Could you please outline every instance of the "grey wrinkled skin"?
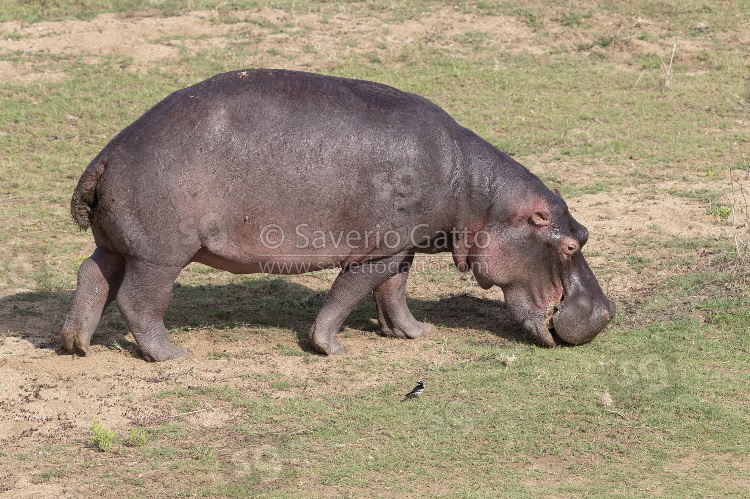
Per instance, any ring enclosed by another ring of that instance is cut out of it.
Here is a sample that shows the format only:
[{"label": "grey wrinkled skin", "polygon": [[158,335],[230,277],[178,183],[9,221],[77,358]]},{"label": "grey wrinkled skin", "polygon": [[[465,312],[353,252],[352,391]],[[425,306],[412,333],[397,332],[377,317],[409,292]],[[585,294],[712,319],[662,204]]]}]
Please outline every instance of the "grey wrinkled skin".
[{"label": "grey wrinkled skin", "polygon": [[[80,267],[74,302],[62,330],[63,347],[69,352],[88,356],[91,337],[106,306],[115,300],[146,359],[160,361],[189,355],[187,350],[170,344],[162,320],[178,272],[192,261],[236,273],[293,273],[320,268],[342,268],[309,334],[314,348],[327,354],[346,352],[335,336],[354,305],[373,291],[383,335],[412,339],[430,332],[431,326],[415,319],[406,306],[405,287],[414,252],[450,251],[460,271],[472,270],[481,287],[501,286],[513,316],[541,343],[551,346],[562,343],[578,344],[592,340],[614,316],[614,305],[604,295],[581,253],[589,233],[571,217],[564,200],[518,163],[454,121],[446,112],[422,97],[376,83],[282,70],[246,70],[220,74],[168,96],[120,133],[87,166],[72,197],[71,211],[80,228],[91,228],[98,249]],[[355,244],[308,244],[315,229],[333,234],[353,234]]]}]

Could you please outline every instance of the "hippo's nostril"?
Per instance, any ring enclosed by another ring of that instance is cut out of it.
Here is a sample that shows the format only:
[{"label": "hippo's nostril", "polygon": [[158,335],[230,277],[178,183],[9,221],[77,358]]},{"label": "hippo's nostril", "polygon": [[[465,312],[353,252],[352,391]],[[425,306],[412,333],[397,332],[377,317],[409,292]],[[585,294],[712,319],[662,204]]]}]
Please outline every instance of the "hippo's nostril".
[{"label": "hippo's nostril", "polygon": [[580,248],[579,242],[570,237],[564,237],[560,243],[560,250],[564,258],[565,257],[572,257]]}]

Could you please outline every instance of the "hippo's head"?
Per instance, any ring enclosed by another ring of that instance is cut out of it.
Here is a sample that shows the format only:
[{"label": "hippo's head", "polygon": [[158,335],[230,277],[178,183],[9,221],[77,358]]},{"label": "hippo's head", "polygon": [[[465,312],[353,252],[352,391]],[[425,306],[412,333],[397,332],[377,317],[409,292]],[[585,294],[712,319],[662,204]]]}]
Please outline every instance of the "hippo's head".
[{"label": "hippo's head", "polygon": [[588,230],[572,217],[565,202],[556,191],[551,191],[537,181],[536,185],[528,185],[520,191],[493,204],[482,230],[473,230],[464,241],[465,253],[453,251],[459,269],[464,270],[471,268],[480,286],[487,289],[494,285],[500,286],[504,292],[506,303],[515,319],[540,342],[548,346],[555,346],[562,343],[579,344],[591,341],[608,324],[615,314],[615,305],[604,294],[581,252],[588,238]]}]

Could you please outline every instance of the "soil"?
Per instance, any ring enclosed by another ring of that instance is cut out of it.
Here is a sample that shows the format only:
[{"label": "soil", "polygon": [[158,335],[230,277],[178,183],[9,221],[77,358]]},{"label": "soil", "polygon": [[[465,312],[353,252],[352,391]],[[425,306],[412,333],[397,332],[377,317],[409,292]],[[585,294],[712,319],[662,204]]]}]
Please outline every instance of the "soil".
[{"label": "soil", "polygon": [[[84,441],[93,417],[123,431],[137,424],[150,424],[179,414],[176,409],[149,396],[166,388],[208,384],[217,379],[236,379],[241,390],[258,390],[257,381],[236,377],[248,373],[304,373],[304,378],[323,378],[336,375],[348,358],[367,358],[375,348],[385,348],[390,360],[422,357],[427,362],[441,362],[451,355],[436,341],[396,341],[377,336],[374,325],[364,330],[348,328],[340,336],[350,352],[343,358],[325,358],[325,362],[305,363],[303,357],[284,355],[277,345],[299,350],[298,339],[290,334],[270,336],[239,332],[243,339],[218,345],[230,358],[214,358],[210,354],[217,351],[216,330],[200,327],[180,336],[194,357],[162,364],[148,364],[126,345],[134,339],[128,334],[124,338],[125,347],[118,348],[110,341],[95,341],[90,358],[60,354],[59,330],[65,316],[53,303],[43,298],[30,303],[0,298],[0,316],[8,318],[1,327],[11,334],[0,339],[0,450],[8,455],[38,451],[39,446],[51,441],[58,445]],[[386,25],[380,19],[356,17],[343,12],[324,21],[318,14],[299,15],[272,9],[258,11],[232,14],[238,23],[217,22],[217,12],[194,12],[172,17],[101,15],[93,19],[25,24],[14,22],[0,24],[0,34],[16,33],[21,36],[0,40],[0,53],[31,51],[83,58],[88,63],[113,54],[133,58],[128,70],[145,72],[156,61],[180,59],[180,50],[194,51],[214,47],[225,47],[252,37],[259,22],[282,24],[292,16],[295,24],[309,29],[308,43],[315,48],[315,56],[306,53],[303,46],[284,44],[286,33],[265,35],[258,52],[275,47],[296,55],[289,69],[305,69],[313,56],[319,69],[321,56],[333,65],[353,52],[396,51],[418,39],[445,46],[454,43],[455,37],[471,31],[489,32],[489,43],[499,45],[505,53],[544,53],[549,47],[538,43],[534,29],[513,18],[491,18],[445,10]],[[663,195],[648,200],[640,195],[602,193],[572,198],[570,205],[575,217],[589,227],[592,236],[587,248],[593,269],[606,275],[606,290],[619,304],[635,300],[675,270],[657,269],[648,274],[634,274],[622,262],[632,249],[627,244],[629,234],[694,238],[724,238],[727,232],[697,201]],[[33,478],[39,472],[19,458],[13,469],[0,469],[0,491],[3,497],[56,497],[65,494],[65,487],[55,482],[41,483]],[[598,14],[591,21],[598,30],[577,31],[565,26],[548,26],[550,43],[574,50],[578,43],[591,43],[589,32],[617,33],[623,21]],[[41,73],[32,65],[0,60],[0,80],[20,83],[66,79],[66,73],[50,70]],[[195,427],[218,427],[232,417],[232,408],[202,407],[188,418]],[[611,53],[616,60],[618,51],[664,53],[669,41],[651,42],[632,39],[621,39]],[[437,299],[447,297],[440,285],[419,279],[410,285],[409,297]],[[394,381],[392,373],[368,379],[349,374],[346,383],[359,388]],[[326,289],[332,280],[300,276],[294,281],[313,289]],[[500,290],[482,292],[469,280],[460,285],[482,299],[502,298]],[[627,20],[655,38],[665,30],[644,20]],[[311,383],[307,389],[324,393],[341,390],[340,383]],[[461,338],[466,330],[459,327],[439,330],[439,338]],[[703,49],[697,43],[681,47],[681,57],[694,57]],[[111,403],[111,394],[125,394],[133,402],[125,405]],[[96,460],[96,450],[83,446],[81,460]],[[260,58],[237,61],[237,67],[253,67]],[[512,337],[485,337],[488,342],[513,342]],[[658,260],[668,257],[655,249],[648,257]],[[341,43],[342,36],[359,40],[350,46]],[[511,327],[504,317],[496,325]],[[5,292],[7,298],[21,290]],[[701,264],[698,253],[693,264]],[[113,307],[106,314],[118,314]]]}]

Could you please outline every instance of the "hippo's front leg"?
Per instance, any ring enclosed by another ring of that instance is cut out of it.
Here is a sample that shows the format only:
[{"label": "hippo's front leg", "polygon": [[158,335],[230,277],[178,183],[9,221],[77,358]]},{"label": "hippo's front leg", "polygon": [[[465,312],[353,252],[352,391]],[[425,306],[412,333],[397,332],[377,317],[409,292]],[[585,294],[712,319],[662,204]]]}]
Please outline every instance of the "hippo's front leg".
[{"label": "hippo's front leg", "polygon": [[327,296],[326,300],[313,325],[310,332],[310,339],[315,349],[323,353],[335,355],[343,355],[347,349],[338,341],[336,336],[346,318],[361,299],[365,297],[394,275],[397,274],[409,255],[401,254],[346,267],[342,270],[335,280]]},{"label": "hippo's front leg", "polygon": [[399,268],[399,272],[390,278],[374,290],[374,296],[376,302],[381,331],[384,336],[399,338],[415,338],[423,336],[432,330],[432,325],[422,322],[415,319],[408,308],[406,300],[406,285],[409,271],[414,255],[412,254],[407,257]]}]

